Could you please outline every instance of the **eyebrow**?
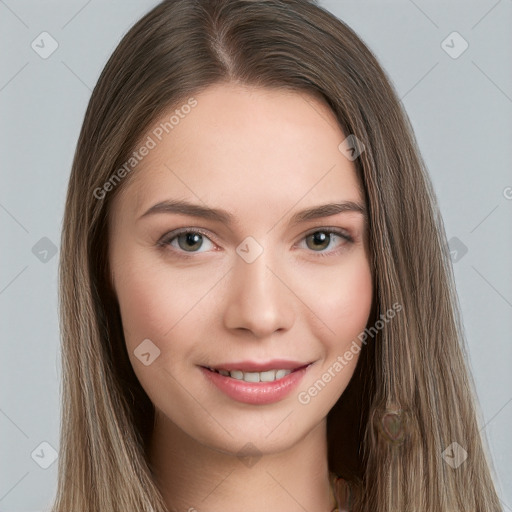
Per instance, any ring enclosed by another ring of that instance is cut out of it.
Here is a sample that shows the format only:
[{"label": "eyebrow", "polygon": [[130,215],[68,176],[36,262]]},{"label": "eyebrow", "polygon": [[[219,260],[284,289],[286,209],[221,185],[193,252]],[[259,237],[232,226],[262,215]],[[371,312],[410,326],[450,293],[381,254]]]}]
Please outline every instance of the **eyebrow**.
[{"label": "eyebrow", "polygon": [[[154,214],[178,214],[191,216],[206,219],[223,223],[227,225],[237,224],[235,217],[225,210],[207,207],[196,204],[183,200],[165,200],[154,205],[138,218],[141,219]],[[367,214],[367,210],[365,206],[359,202],[349,201],[343,201],[335,203],[329,203],[309,208],[295,213],[289,221],[292,225],[307,221],[330,216],[345,212],[354,212],[362,214],[366,220]]]}]

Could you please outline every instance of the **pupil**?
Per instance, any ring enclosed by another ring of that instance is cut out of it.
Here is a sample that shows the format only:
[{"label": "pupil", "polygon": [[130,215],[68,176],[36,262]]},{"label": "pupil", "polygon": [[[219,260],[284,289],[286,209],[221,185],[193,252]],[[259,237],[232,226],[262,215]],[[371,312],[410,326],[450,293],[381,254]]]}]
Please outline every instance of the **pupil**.
[{"label": "pupil", "polygon": [[182,235],[185,239],[185,247],[181,247],[182,249],[190,251],[190,249],[196,249],[200,247],[202,242],[202,235],[198,233],[184,233],[186,234]]},{"label": "pupil", "polygon": [[330,239],[330,235],[328,235],[324,232],[317,232],[312,235],[312,236],[314,243],[314,247],[312,248],[325,248],[326,245],[325,242],[329,243]]}]

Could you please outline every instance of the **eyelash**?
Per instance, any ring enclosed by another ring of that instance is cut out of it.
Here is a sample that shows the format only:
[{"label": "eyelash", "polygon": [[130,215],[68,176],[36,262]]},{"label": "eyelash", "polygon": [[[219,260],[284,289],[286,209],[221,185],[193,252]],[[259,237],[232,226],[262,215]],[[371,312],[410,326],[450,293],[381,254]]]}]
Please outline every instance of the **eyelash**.
[{"label": "eyelash", "polygon": [[[344,241],[339,248],[329,252],[321,251],[310,251],[321,257],[327,257],[336,255],[345,249],[345,244],[352,244],[354,241],[352,237],[342,230],[335,228],[317,228],[305,234],[301,241],[314,234],[319,232],[331,235],[333,234],[338,236],[344,240]],[[171,247],[170,243],[180,235],[189,233],[200,234],[206,237],[211,243],[215,243],[208,237],[208,233],[200,228],[185,228],[173,231],[163,236],[157,243],[158,247],[166,248]],[[172,251],[180,257],[186,259],[194,257],[195,252],[191,251],[189,255],[184,251],[171,248]]]}]

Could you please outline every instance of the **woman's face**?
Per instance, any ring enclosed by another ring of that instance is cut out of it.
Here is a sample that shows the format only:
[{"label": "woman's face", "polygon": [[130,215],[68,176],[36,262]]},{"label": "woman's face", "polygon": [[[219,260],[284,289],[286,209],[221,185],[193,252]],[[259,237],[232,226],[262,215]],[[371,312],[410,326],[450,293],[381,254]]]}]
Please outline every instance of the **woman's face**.
[{"label": "woman's face", "polygon": [[157,121],[143,140],[152,146],[133,172],[132,179],[114,201],[110,219],[109,253],[114,287],[119,302],[128,354],[138,379],[155,406],[159,417],[202,444],[234,454],[249,441],[263,454],[290,448],[322,421],[347,386],[358,360],[359,334],[365,329],[371,308],[372,290],[364,214],[354,208],[335,213],[335,209],[318,210],[322,205],[350,202],[365,207],[353,163],[337,148],[345,138],[329,108],[312,97],[297,93],[222,84],[207,88],[179,112],[167,134],[160,123],[168,122],[175,109]]}]

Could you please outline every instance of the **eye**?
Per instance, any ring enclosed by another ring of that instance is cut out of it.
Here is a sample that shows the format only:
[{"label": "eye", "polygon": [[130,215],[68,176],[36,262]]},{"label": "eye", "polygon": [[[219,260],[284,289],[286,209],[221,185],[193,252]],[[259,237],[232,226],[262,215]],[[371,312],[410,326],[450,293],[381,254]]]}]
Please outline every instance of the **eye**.
[{"label": "eye", "polygon": [[342,247],[348,243],[353,242],[353,238],[343,231],[337,229],[333,229],[319,229],[306,235],[304,239],[306,244],[307,248],[313,250],[311,251],[322,253],[319,255],[324,255],[331,254],[338,251],[335,249],[331,251],[325,251],[334,240],[338,239],[338,245]]},{"label": "eye", "polygon": [[[185,228],[171,232],[165,235],[157,244],[162,247],[171,247],[173,251],[184,257],[188,256],[186,253],[192,254],[206,252],[214,249],[215,245],[210,239],[205,232],[200,229]],[[330,228],[323,228],[314,230],[305,236],[300,240],[305,242],[307,248],[321,256],[326,256],[338,253],[346,245],[353,242],[352,237],[342,230]],[[339,248],[328,251],[325,250],[337,239]]]},{"label": "eye", "polygon": [[[168,234],[160,241],[159,240],[158,245],[165,246],[170,246],[179,252],[197,253],[211,250],[214,246],[210,239],[201,230],[184,229],[180,231],[175,231]],[[198,250],[205,247],[205,241],[206,243],[206,249],[203,251]]]}]

